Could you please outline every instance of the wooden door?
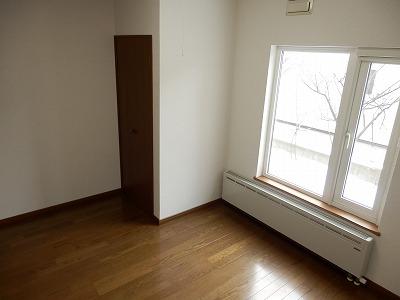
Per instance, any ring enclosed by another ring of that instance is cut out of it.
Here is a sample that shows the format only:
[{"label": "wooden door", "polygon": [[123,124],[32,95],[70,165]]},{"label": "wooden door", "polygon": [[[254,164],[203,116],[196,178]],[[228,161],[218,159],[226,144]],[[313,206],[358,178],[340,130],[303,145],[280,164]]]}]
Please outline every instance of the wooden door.
[{"label": "wooden door", "polygon": [[118,111],[121,175],[121,181],[122,189],[128,201],[153,216],[153,89],[152,66],[152,36],[114,36]]}]

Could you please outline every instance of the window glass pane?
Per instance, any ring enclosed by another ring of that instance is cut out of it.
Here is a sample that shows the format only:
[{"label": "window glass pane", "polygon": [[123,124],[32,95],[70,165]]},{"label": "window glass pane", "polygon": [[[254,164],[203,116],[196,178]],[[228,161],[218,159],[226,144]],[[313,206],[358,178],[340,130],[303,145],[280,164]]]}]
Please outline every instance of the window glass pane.
[{"label": "window glass pane", "polygon": [[336,125],[336,120],[338,115],[349,58],[349,54],[343,53],[284,51],[281,57],[280,79],[278,85],[276,100],[276,108],[268,168],[267,173],[295,185],[319,195],[323,193]]},{"label": "window glass pane", "polygon": [[400,99],[400,65],[388,64],[372,63],[370,69],[364,93],[358,124],[357,131],[350,162],[343,194],[344,198],[362,205],[368,208],[373,208],[379,181],[396,116]]}]

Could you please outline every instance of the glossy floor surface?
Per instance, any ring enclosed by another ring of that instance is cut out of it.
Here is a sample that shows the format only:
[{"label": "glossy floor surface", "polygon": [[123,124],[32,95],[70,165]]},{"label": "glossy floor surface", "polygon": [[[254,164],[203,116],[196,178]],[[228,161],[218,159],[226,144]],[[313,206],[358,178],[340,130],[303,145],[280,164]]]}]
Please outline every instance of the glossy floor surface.
[{"label": "glossy floor surface", "polygon": [[152,224],[132,207],[126,207],[118,197],[92,204],[71,209],[33,221],[0,229],[0,299],[200,299],[385,299],[371,289],[364,287],[357,288],[346,281],[345,274],[320,259],[287,241],[277,234],[220,202],[173,220],[160,226]]}]

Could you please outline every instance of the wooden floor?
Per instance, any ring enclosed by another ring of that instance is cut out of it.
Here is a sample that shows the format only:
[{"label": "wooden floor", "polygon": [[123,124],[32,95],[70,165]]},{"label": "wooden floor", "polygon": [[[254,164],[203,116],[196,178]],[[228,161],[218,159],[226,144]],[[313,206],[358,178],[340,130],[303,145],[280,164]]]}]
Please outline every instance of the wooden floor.
[{"label": "wooden floor", "polygon": [[280,236],[220,202],[159,226],[153,225],[141,215],[123,205],[120,199],[114,198],[80,208],[76,208],[31,222],[0,229],[0,299],[200,299],[384,299],[366,286],[358,288],[347,282],[344,274],[320,259],[287,241]]}]

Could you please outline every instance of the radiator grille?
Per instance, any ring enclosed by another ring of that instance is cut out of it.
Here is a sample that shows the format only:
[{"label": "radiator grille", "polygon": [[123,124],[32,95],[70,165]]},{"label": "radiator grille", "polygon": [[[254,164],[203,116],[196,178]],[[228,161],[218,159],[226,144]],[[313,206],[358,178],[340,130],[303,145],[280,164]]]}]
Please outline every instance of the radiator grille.
[{"label": "radiator grille", "polygon": [[254,182],[240,176],[232,172],[227,172],[225,177],[229,180],[239,185],[272,201],[313,222],[336,234],[340,235],[341,237],[359,245],[364,241],[369,241],[373,239],[366,234],[352,227],[345,223],[341,222],[333,217],[323,213],[315,208],[307,206],[307,205],[280,193],[261,186]]}]

